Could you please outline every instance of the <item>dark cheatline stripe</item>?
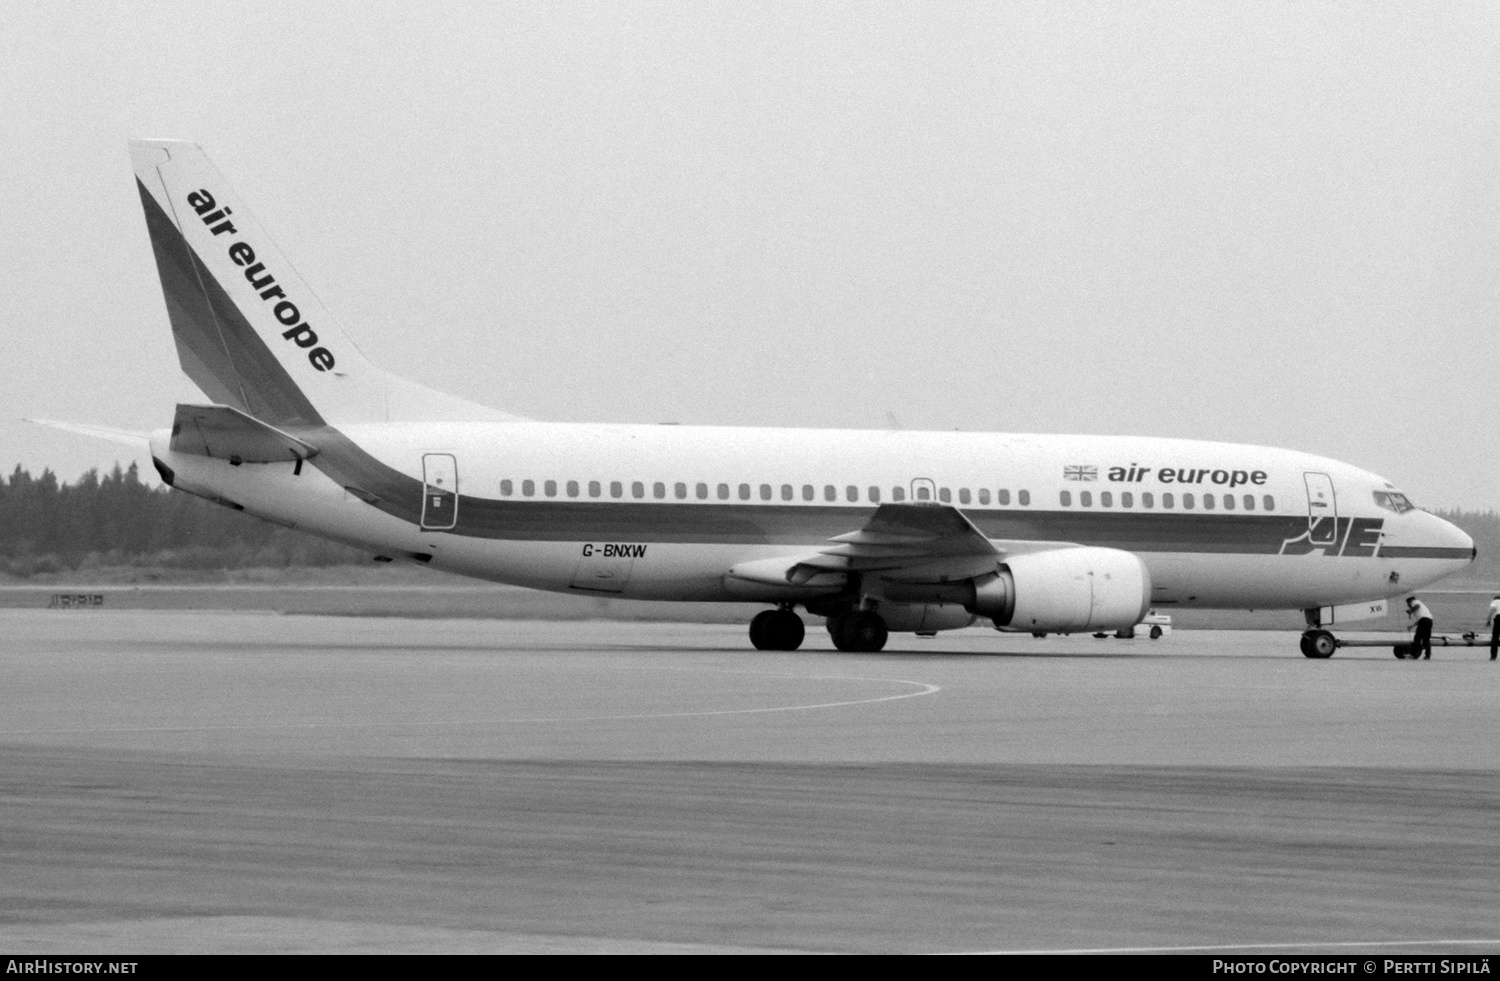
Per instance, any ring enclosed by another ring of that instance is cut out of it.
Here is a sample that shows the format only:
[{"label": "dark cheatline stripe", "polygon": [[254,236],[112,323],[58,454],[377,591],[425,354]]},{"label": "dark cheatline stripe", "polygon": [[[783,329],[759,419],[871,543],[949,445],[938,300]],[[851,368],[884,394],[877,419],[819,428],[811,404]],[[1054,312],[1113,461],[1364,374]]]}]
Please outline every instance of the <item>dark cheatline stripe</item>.
[{"label": "dark cheatline stripe", "polygon": [[[530,541],[579,541],[602,540],[675,543],[778,544],[813,547],[866,525],[876,507],[603,501],[500,500],[462,496],[458,503],[458,526],[449,533],[470,537]],[[1277,555],[1284,540],[1306,533],[1306,518],[1278,516],[1210,517],[1167,514],[1084,514],[1054,511],[995,511],[963,509],[963,513],[989,538],[1019,540],[1058,540],[1138,551]],[[388,469],[340,436],[341,449],[315,458],[334,478],[380,495],[379,508],[413,522],[419,521],[421,482]]]},{"label": "dark cheatline stripe", "polygon": [[1377,556],[1384,558],[1425,559],[1472,559],[1473,549],[1450,547],[1390,546],[1381,546]]},{"label": "dark cheatline stripe", "polygon": [[184,371],[211,398],[233,406],[263,421],[281,427],[322,425],[322,418],[203,263],[195,255],[171,219],[138,178],[138,186],[171,324],[180,350],[186,349],[191,356],[182,358]]}]

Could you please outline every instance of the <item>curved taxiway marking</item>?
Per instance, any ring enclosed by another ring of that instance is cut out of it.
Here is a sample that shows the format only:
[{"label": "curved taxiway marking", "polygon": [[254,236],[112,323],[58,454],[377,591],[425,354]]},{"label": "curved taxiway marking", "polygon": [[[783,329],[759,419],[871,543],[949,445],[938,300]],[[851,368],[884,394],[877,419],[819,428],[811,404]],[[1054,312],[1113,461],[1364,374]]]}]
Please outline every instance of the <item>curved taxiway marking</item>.
[{"label": "curved taxiway marking", "polygon": [[920,690],[871,698],[831,702],[738,709],[584,716],[535,717],[506,719],[404,721],[272,723],[201,726],[136,726],[11,730],[0,730],[2,736],[94,733],[201,732],[240,730],[394,728],[472,726],[603,721],[621,721],[721,716],[819,710],[881,703],[930,695],[942,691],[940,686],[911,680],[849,676],[807,676],[758,672],[726,672],[771,677],[789,677],[801,680],[818,680],[872,682],[913,686]]}]

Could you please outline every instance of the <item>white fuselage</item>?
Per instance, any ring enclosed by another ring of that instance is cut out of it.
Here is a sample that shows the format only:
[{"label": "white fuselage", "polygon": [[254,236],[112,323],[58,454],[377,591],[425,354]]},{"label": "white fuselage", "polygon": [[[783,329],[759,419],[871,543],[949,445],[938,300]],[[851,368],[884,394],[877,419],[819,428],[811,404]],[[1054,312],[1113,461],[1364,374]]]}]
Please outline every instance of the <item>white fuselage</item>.
[{"label": "white fuselage", "polygon": [[[166,432],[153,438],[153,454],[175,471],[178,487],[241,506],[250,513],[397,558],[424,557],[433,567],[480,578],[547,590],[601,592],[638,599],[779,601],[806,595],[806,589],[737,580],[728,570],[748,562],[803,555],[863,526],[879,503],[931,500],[952,505],[998,546],[1040,541],[1102,546],[1134,552],[1149,570],[1154,605],[1260,609],[1321,607],[1384,598],[1422,586],[1464,567],[1472,558],[1472,541],[1454,526],[1418,509],[1399,513],[1376,502],[1388,481],[1347,464],[1295,451],[1223,443],[1153,438],[498,422],[347,424],[338,431],[392,476],[351,483],[345,471],[329,476],[316,456],[298,469],[292,463],[242,464],[170,451]],[[428,521],[416,500],[434,489],[434,480],[457,495]],[[392,496],[400,497],[411,515],[392,514]]]}]

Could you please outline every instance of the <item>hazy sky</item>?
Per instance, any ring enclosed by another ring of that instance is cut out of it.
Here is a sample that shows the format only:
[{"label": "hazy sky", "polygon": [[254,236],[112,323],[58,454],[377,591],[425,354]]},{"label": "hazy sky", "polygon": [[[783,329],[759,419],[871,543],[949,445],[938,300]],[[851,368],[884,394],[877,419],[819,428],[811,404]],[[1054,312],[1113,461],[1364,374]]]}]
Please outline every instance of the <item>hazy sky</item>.
[{"label": "hazy sky", "polygon": [[125,146],[132,135],[199,141],[371,360],[432,386],[542,419],[886,428],[1078,432],[1168,435],[1287,446],[1336,457],[1386,475],[1427,507],[1500,508],[1500,13],[1494,3],[717,3],[10,3],[0,24],[0,117],[10,140],[0,157],[0,264],[8,294],[0,324],[6,370],[0,393],[0,468],[53,466],[65,479],[127,457],[125,448],[19,422],[37,416],[144,429],[169,425],[174,402],[203,399],[178,368]]}]

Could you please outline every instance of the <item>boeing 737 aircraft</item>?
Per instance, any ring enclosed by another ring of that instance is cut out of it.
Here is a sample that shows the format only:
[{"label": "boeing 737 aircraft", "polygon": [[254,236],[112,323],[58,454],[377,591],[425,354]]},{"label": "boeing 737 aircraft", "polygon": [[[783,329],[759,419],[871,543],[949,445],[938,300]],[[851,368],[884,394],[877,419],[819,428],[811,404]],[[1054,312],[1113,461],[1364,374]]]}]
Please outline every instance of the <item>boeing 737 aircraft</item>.
[{"label": "boeing 737 aircraft", "polygon": [[1332,623],[1383,612],[1385,599],[1435,581],[1473,561],[1474,543],[1457,527],[1413,507],[1393,483],[1359,468],[1305,453],[1246,445],[1155,438],[546,423],[517,417],[402,380],[365,360],[197,144],[145,139],[130,144],[135,174],[181,365],[209,401],[177,406],[173,425],[149,438],[156,469],[169,486],[256,516],[370,550],[382,561],[414,561],[459,574],[540,589],[648,600],[737,601],[768,606],[749,622],[750,639],[757,649],[796,650],[805,638],[798,607],[823,618],[840,651],[878,651],[891,631],[927,633],[988,621],[1000,630],[1035,633],[1128,630],[1152,608],[1304,609],[1310,626],[1301,649],[1310,658],[1333,654]]}]

